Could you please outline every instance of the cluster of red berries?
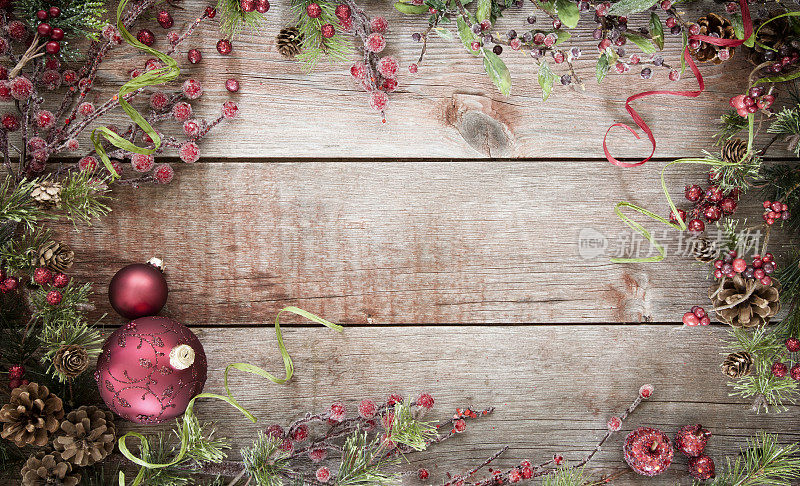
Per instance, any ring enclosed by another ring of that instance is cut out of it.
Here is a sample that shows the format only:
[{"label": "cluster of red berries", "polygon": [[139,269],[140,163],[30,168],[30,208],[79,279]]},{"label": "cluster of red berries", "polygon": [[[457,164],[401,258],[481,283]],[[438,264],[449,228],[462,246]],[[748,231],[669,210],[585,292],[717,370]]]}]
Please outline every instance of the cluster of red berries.
[{"label": "cluster of red berries", "polygon": [[[792,380],[800,381],[800,363],[795,363],[791,368],[786,364],[780,361],[776,361],[771,368],[772,375],[779,378],[790,376]],[[785,346],[788,352],[793,353],[800,352],[800,339],[792,337],[785,340]]]},{"label": "cluster of red berries", "polygon": [[37,12],[36,16],[40,23],[37,26],[37,34],[43,38],[51,39],[45,43],[45,51],[51,55],[55,55],[59,52],[61,47],[60,42],[64,39],[65,33],[63,29],[51,26],[49,19],[58,19],[61,15],[61,9],[56,6],[51,6],[46,10],[42,9]]},{"label": "cluster of red berries", "polygon": [[686,312],[683,316],[682,321],[684,325],[692,327],[695,326],[706,326],[710,324],[710,319],[703,307],[697,306],[693,306],[690,312]]},{"label": "cluster of red berries", "polygon": [[693,203],[693,208],[688,212],[681,209],[677,210],[677,216],[674,211],[670,213],[669,221],[676,225],[678,221],[678,217],[687,224],[689,231],[695,234],[705,232],[705,223],[703,219],[708,222],[718,222],[722,217],[731,215],[736,211],[739,191],[735,189],[725,194],[714,182],[715,178],[719,176],[715,173],[709,173],[709,186],[705,190],[700,186],[696,184],[686,186],[684,194],[686,199]]},{"label": "cluster of red berries", "polygon": [[270,4],[268,0],[240,0],[240,7],[242,11],[246,13],[257,12],[263,14],[270,10]]},{"label": "cluster of red berries", "polygon": [[53,306],[60,304],[63,298],[61,291],[57,290],[66,287],[69,283],[70,277],[63,273],[54,273],[46,267],[39,267],[34,270],[32,278],[35,284],[43,287],[49,285],[55,287],[46,294],[46,301]]},{"label": "cluster of red berries", "polygon": [[0,268],[0,294],[4,294],[16,291],[19,286],[19,278],[12,276],[7,276],[5,269]]},{"label": "cluster of red berries", "polygon": [[767,200],[763,202],[764,211],[763,218],[767,225],[772,225],[779,220],[788,220],[791,216],[788,205],[786,203],[782,203],[778,201],[771,201]]},{"label": "cluster of red berries", "polygon": [[9,388],[12,390],[21,386],[29,385],[29,380],[24,378],[25,370],[24,366],[20,365],[11,365],[8,370],[9,382]]},{"label": "cluster of red berries", "polygon": [[[673,461],[674,453],[673,445],[668,436],[661,430],[649,427],[640,427],[630,433],[626,438],[623,448],[625,460],[632,469],[639,474],[646,476],[656,476],[666,471]],[[715,470],[714,461],[704,453],[707,441],[711,437],[711,433],[698,424],[684,426],[677,432],[675,440],[675,448],[689,458],[688,465],[689,474],[693,477],[700,480],[707,480],[715,477]]]},{"label": "cluster of red berries", "polygon": [[760,86],[754,86],[749,89],[748,94],[744,94],[735,96],[730,99],[729,103],[737,112],[740,116],[745,117],[760,110],[767,110],[771,107],[775,100],[775,96],[771,94],[765,94],[764,88]]},{"label": "cluster of red berries", "polygon": [[[399,63],[393,56],[386,56],[379,59],[374,67],[377,76],[371,73],[371,68],[362,61],[357,62],[351,66],[350,73],[364,90],[370,93],[369,105],[377,111],[383,112],[388,104],[388,93],[396,90],[398,86],[397,78],[399,71]],[[384,34],[388,28],[388,23],[384,17],[376,17],[370,21],[370,35],[365,39],[364,46],[365,51],[377,54],[383,51],[387,45]],[[335,10],[335,15],[344,29],[349,31],[352,27],[352,12],[349,6],[340,3]],[[409,68],[411,72],[416,72],[416,64]]]},{"label": "cluster of red berries", "polygon": [[741,274],[744,278],[760,280],[763,285],[771,285],[772,281],[770,275],[776,270],[776,266],[773,255],[768,252],[762,256],[758,254],[753,255],[752,263],[748,265],[746,261],[738,256],[736,251],[730,251],[721,259],[714,261],[714,277],[718,279],[723,277],[732,278],[737,274]]}]

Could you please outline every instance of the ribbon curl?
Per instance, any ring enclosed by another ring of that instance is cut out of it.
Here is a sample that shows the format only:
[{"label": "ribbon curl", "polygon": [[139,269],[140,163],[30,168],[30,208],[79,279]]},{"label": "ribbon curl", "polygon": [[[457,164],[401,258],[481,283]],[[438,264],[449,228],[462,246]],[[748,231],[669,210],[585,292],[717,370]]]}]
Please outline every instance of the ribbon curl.
[{"label": "ribbon curl", "polygon": [[[608,133],[615,127],[621,127],[627,129],[637,140],[641,137],[633,128],[624,123],[615,123],[607,130],[602,143],[604,153],[608,161],[617,166],[627,168],[643,165],[653,157],[656,147],[656,140],[651,129],[640,115],[631,106],[631,102],[646,97],[654,95],[670,95],[688,97],[698,97],[705,89],[703,77],[692,58],[688,46],[682,52],[682,57],[696,78],[699,85],[699,90],[687,91],[657,90],[638,93],[627,98],[625,105],[627,111],[636,125],[646,134],[652,145],[651,154],[641,161],[635,162],[624,162],[617,159],[612,156],[607,146]],[[744,39],[724,39],[698,34],[689,36],[689,40],[697,40],[721,47],[736,47],[745,43],[753,34],[753,26],[747,0],[739,0],[744,28]]]},{"label": "ribbon curl", "polygon": [[123,85],[115,97],[118,101],[120,106],[133,122],[147,134],[152,141],[154,148],[139,147],[133,143],[106,127],[98,127],[93,130],[90,137],[97,154],[114,179],[119,176],[113,167],[100,138],[104,138],[110,143],[118,148],[139,154],[150,155],[156,152],[161,146],[161,137],[148,121],[134,108],[129,104],[125,97],[130,94],[147,87],[168,83],[178,78],[180,70],[175,59],[138,41],[126,28],[121,18],[128,0],[121,0],[117,8],[117,27],[122,38],[129,44],[158,58],[165,66],[144,72]]},{"label": "ribbon curl", "polygon": [[[184,413],[184,417],[192,418],[195,400],[202,398],[210,398],[222,400],[237,409],[250,420],[254,423],[258,421],[254,415],[239,404],[233,396],[229,387],[228,378],[229,372],[234,369],[263,377],[276,384],[285,384],[293,377],[294,369],[292,360],[284,345],[280,324],[281,313],[288,312],[301,316],[339,332],[343,330],[342,326],[330,322],[316,315],[296,307],[289,306],[280,310],[275,319],[275,331],[279,349],[283,359],[285,372],[285,378],[278,378],[260,367],[246,363],[232,363],[226,366],[224,373],[224,383],[225,395],[210,393],[200,393],[190,400]],[[134,437],[144,444],[147,440],[145,436],[136,432],[129,432],[118,439],[118,446],[123,456],[141,467],[131,486],[137,486],[142,483],[147,470],[166,468],[179,463],[185,458],[189,442],[188,427],[182,427],[180,436],[181,444],[178,454],[168,463],[152,463],[136,456],[127,447],[126,440],[130,437]],[[119,486],[125,486],[125,474],[120,470],[119,475]]]}]

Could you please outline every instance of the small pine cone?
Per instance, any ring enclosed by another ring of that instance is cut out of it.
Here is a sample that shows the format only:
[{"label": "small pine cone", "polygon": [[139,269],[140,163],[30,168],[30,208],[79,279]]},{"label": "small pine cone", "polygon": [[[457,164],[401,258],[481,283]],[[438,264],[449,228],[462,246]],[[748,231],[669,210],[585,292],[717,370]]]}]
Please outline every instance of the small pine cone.
[{"label": "small pine cone", "polygon": [[[758,30],[757,41],[753,48],[755,52],[762,53],[766,50],[774,49],[776,51],[791,40],[792,30],[788,17],[781,17],[775,19],[768,23],[763,24]],[[768,14],[768,18],[776,17],[784,12],[775,11]]]},{"label": "small pine cone", "polygon": [[113,451],[116,439],[116,434],[112,412],[102,410],[94,406],[82,406],[75,410],[71,411],[61,423],[60,427],[63,434],[54,439],[53,444],[56,451],[60,453],[60,458],[77,466],[88,466],[101,461]]},{"label": "small pine cone", "polygon": [[9,403],[5,404],[0,410],[0,422],[4,423],[0,437],[12,441],[19,447],[30,445],[43,446],[48,443],[50,435],[58,429],[60,421],[64,415],[62,400],[55,395],[50,393],[46,386],[41,386],[36,383],[30,383],[12,390]]},{"label": "small pine cone", "polygon": [[[700,35],[709,35],[716,34],[722,39],[736,39],[735,29],[729,19],[720,16],[712,12],[699,19],[697,23],[700,27]],[[712,62],[717,65],[724,61],[718,55],[721,47],[707,43],[701,42],[697,50],[691,52],[693,57],[701,62]],[[732,56],[734,47],[727,47]]]},{"label": "small pine cone", "polygon": [[63,273],[67,271],[72,266],[74,257],[74,252],[66,245],[53,241],[49,241],[40,247],[35,258],[32,262],[34,266],[47,267],[55,271]]},{"label": "small pine cone", "polygon": [[722,160],[729,163],[738,164],[747,161],[748,157],[747,146],[747,142],[737,138],[732,138],[726,141],[721,150],[721,156]]},{"label": "small pine cone", "polygon": [[754,360],[752,355],[746,351],[742,351],[730,354],[726,357],[722,365],[723,373],[731,378],[738,378],[749,375],[751,373]]},{"label": "small pine cone", "polygon": [[88,368],[89,360],[88,352],[82,346],[76,345],[63,345],[57,351],[53,359],[53,366],[60,374],[67,378],[72,378],[76,377],[82,373]]},{"label": "small pine cone", "polygon": [[722,283],[716,282],[709,288],[709,297],[712,302],[715,312],[721,321],[735,327],[750,328],[765,325],[780,309],[779,295],[780,283],[773,277],[771,285],[765,285],[756,279],[745,279],[740,273],[732,278],[725,278]]},{"label": "small pine cone", "polygon": [[57,182],[46,180],[35,185],[35,186],[31,193],[31,197],[36,201],[39,206],[46,208],[59,206],[61,199],[61,192],[62,186]]},{"label": "small pine cone", "polygon": [[55,454],[46,454],[42,450],[30,456],[20,471],[22,478],[21,486],[42,486],[46,485],[75,486],[80,482],[81,476],[79,473],[72,473],[72,466],[67,462],[61,461]]},{"label": "small pine cone", "polygon": [[713,242],[704,237],[700,237],[693,241],[692,253],[696,260],[704,263],[708,263],[718,258],[719,250]]},{"label": "small pine cone", "polygon": [[292,58],[302,51],[302,45],[303,37],[296,26],[282,28],[276,38],[277,51],[284,57],[288,58]]}]

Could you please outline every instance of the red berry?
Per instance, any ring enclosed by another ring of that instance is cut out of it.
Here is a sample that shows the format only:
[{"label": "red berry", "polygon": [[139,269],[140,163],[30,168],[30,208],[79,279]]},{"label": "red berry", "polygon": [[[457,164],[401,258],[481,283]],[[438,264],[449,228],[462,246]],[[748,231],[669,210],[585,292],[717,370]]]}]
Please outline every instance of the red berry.
[{"label": "red berry", "polygon": [[63,29],[57,27],[52,29],[50,36],[51,40],[56,41],[60,41],[64,39],[65,33]]},{"label": "red berry", "polygon": [[713,222],[718,221],[722,216],[722,211],[719,206],[715,205],[707,206],[704,212],[704,216],[708,222]]},{"label": "red berry", "polygon": [[254,12],[255,10],[255,0],[240,0],[240,7],[243,12],[247,13]]},{"label": "red berry", "polygon": [[397,404],[399,403],[403,403],[403,399],[402,395],[396,393],[392,393],[387,399],[386,405],[389,407],[393,407]]},{"label": "red berry", "polygon": [[174,24],[174,20],[169,12],[165,10],[160,10],[157,15],[157,20],[159,24],[160,24],[162,28],[167,29],[171,28]]},{"label": "red berry", "polygon": [[432,409],[434,405],[434,399],[431,395],[427,393],[422,393],[418,398],[416,402],[418,406],[427,409]]},{"label": "red berry", "polygon": [[690,458],[688,462],[688,470],[690,475],[695,478],[702,481],[708,480],[715,477],[715,468],[714,461],[709,456],[701,455],[702,456]]},{"label": "red berry", "polygon": [[315,3],[310,3],[306,8],[306,12],[309,17],[314,18],[318,18],[321,16],[322,10],[319,4]]},{"label": "red berry", "polygon": [[303,442],[308,438],[309,434],[309,428],[305,425],[299,425],[291,432],[292,440],[296,442]]},{"label": "red berry", "polygon": [[667,435],[657,429],[646,427],[640,427],[629,434],[626,439],[623,450],[625,460],[632,469],[639,474],[647,476],[654,476],[662,473],[668,468],[672,461],[674,453],[672,445]]},{"label": "red berry", "polygon": [[52,290],[47,293],[46,298],[48,304],[55,306],[61,303],[63,297],[60,291],[56,290]]},{"label": "red berry", "polygon": [[361,401],[358,408],[359,414],[362,418],[366,419],[370,419],[374,418],[377,411],[377,407],[373,401],[368,399],[366,399]]},{"label": "red berry", "polygon": [[321,28],[321,33],[323,37],[328,38],[332,38],[335,34],[335,29],[333,25],[331,24],[324,24]]},{"label": "red berry", "polygon": [[693,233],[701,233],[705,230],[705,225],[702,220],[698,219],[692,219],[688,224],[688,230]]},{"label": "red berry", "polygon": [[317,470],[315,474],[317,481],[318,481],[322,483],[326,483],[331,478],[331,474],[329,469],[328,468],[323,466],[318,469]]},{"label": "red berry", "polygon": [[308,456],[310,460],[314,463],[318,463],[322,461],[326,458],[327,454],[327,449],[323,447],[316,448],[308,450]]},{"label": "red berry", "polygon": [[200,156],[199,152],[199,148],[195,142],[190,141],[184,143],[179,149],[178,153],[182,161],[186,163],[193,163],[199,160]]},{"label": "red berry", "polygon": [[453,430],[458,433],[459,433],[463,432],[466,428],[466,422],[462,419],[457,419],[453,424]]},{"label": "red berry", "polygon": [[668,77],[670,81],[677,81],[680,77],[680,72],[677,70],[674,69],[669,72]]},{"label": "red berry", "polygon": [[800,363],[796,363],[798,364],[793,365],[791,369],[790,370],[790,376],[793,380],[800,381]]},{"label": "red berry", "polygon": [[230,92],[238,92],[240,87],[238,82],[239,81],[234,78],[229,78],[231,79],[226,80],[225,85],[226,89]]},{"label": "red berry", "polygon": [[52,29],[52,27],[47,23],[42,22],[44,23],[40,23],[37,27],[37,32],[40,36],[45,37],[49,37],[51,33]]},{"label": "red berry", "polygon": [[694,313],[690,312],[686,312],[683,316],[682,321],[684,325],[689,326],[695,326],[699,325],[699,319]]},{"label": "red berry", "polygon": [[737,205],[736,201],[732,197],[727,197],[722,200],[719,205],[721,209],[725,215],[729,215],[734,213],[736,209]]},{"label": "red berry", "polygon": [[5,129],[10,132],[17,131],[20,127],[20,121],[18,116],[14,114],[10,113],[5,113],[2,117],[2,124]]},{"label": "red berry", "polygon": [[340,20],[345,20],[351,18],[351,10],[349,6],[345,4],[338,4],[335,9],[335,13],[336,17]]},{"label": "red berry", "polygon": [[383,33],[387,30],[388,24],[387,20],[384,17],[380,16],[373,19],[370,24],[371,31],[378,33]]},{"label": "red berry", "polygon": [[344,405],[339,402],[335,402],[330,406],[329,411],[329,418],[337,423],[345,419],[346,413],[346,409]]},{"label": "red berry", "polygon": [[152,31],[145,29],[141,29],[137,34],[137,40],[143,44],[147,46],[152,46],[155,41],[155,37]]},{"label": "red berry", "polygon": [[226,39],[220,39],[216,45],[217,51],[222,55],[229,55],[232,51],[232,44],[230,40]]},{"label": "red berry", "polygon": [[238,106],[234,101],[228,101],[223,104],[222,113],[225,119],[232,119],[236,117],[239,111]]},{"label": "red berry", "polygon": [[708,440],[712,435],[709,431],[705,429],[699,424],[695,425],[688,425],[681,428],[676,435],[675,446],[678,450],[688,457],[697,457],[701,455],[705,448]]},{"label": "red berry", "polygon": [[189,99],[193,100],[199,98],[203,93],[202,86],[200,82],[192,78],[190,78],[183,82],[182,91],[184,95]]},{"label": "red berry", "polygon": [[48,12],[44,10],[38,10],[36,14],[38,20],[44,21],[45,20],[48,18]]},{"label": "red berry", "polygon": [[57,54],[60,50],[60,43],[56,41],[51,40],[45,44],[45,51],[49,54],[53,55]]},{"label": "red berry", "polygon": [[255,7],[257,12],[263,14],[269,11],[270,8],[270,4],[268,0],[256,0]]},{"label": "red berry", "polygon": [[686,186],[685,191],[685,198],[692,202],[696,202],[700,200],[703,195],[703,191],[700,186],[695,184],[695,185]]},{"label": "red berry", "polygon": [[9,373],[9,378],[18,380],[22,379],[25,373],[25,368],[21,365],[13,365],[9,367],[8,375]]},{"label": "red berry", "polygon": [[418,470],[418,474],[417,474],[419,479],[424,481],[424,480],[428,479],[429,475],[429,471],[424,468],[422,468]]},{"label": "red berry", "polygon": [[781,362],[774,362],[771,368],[771,371],[774,376],[781,378],[786,376],[788,372],[788,366]]},{"label": "red berry", "polygon": [[161,184],[167,184],[171,182],[174,176],[174,170],[169,164],[165,163],[156,166],[153,173],[156,183]]},{"label": "red berry", "polygon": [[50,8],[49,6],[48,12],[49,16],[53,18],[57,18],[59,17],[61,13],[61,9],[59,7],[55,6],[51,6]]},{"label": "red berry", "polygon": [[708,315],[706,315],[700,319],[699,324],[701,326],[706,326],[710,325],[710,319]]},{"label": "red berry", "polygon": [[713,185],[708,187],[705,193],[705,197],[709,202],[714,203],[719,203],[723,198],[723,194],[719,187]]},{"label": "red berry", "polygon": [[607,427],[609,431],[615,432],[620,430],[622,425],[622,422],[620,418],[616,416],[612,416],[608,421],[607,423]]},{"label": "red berry", "polygon": [[45,285],[51,282],[53,276],[52,272],[48,269],[44,267],[40,267],[35,269],[33,276],[34,282],[39,285]]},{"label": "red berry", "polygon": [[67,286],[71,278],[67,275],[62,273],[57,273],[53,278],[53,286],[57,288],[63,288]]},{"label": "red berry", "polygon": [[697,316],[698,318],[702,318],[706,316],[706,312],[703,307],[699,306],[693,306],[691,310],[691,312]]},{"label": "red berry", "polygon": [[188,61],[192,64],[196,64],[200,62],[202,59],[202,55],[201,53],[198,49],[195,48],[188,50],[187,55]]},{"label": "red berry", "polygon": [[213,19],[216,15],[216,10],[214,7],[208,6],[205,10],[205,14],[208,18]]},{"label": "red berry", "polygon": [[[676,224],[678,223],[678,219],[674,211],[670,213],[669,219],[670,223]],[[681,221],[686,222],[686,211],[679,209],[677,210],[680,217]]]},{"label": "red berry", "polygon": [[367,39],[365,43],[365,49],[370,52],[379,53],[385,48],[386,44],[384,37],[379,33],[372,33]]},{"label": "red berry", "polygon": [[785,345],[788,351],[792,352],[796,352],[800,351],[800,339],[794,337],[790,337],[785,341]]},{"label": "red berry", "polygon": [[418,65],[415,63],[411,63],[413,64],[409,65],[409,72],[413,74],[418,72]]},{"label": "red berry", "polygon": [[745,260],[741,258],[736,258],[732,263],[734,271],[738,273],[742,272],[747,268],[747,264]]}]

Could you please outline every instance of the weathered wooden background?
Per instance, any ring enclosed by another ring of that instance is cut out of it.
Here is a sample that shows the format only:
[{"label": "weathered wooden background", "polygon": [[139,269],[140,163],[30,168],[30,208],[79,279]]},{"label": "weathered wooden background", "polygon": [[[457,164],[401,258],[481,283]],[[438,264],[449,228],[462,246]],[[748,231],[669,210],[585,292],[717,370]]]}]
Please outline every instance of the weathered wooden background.
[{"label": "weathered wooden background", "polygon": [[[285,338],[298,370],[294,381],[283,387],[236,374],[237,397],[262,420],[255,426],[222,402],[201,403],[197,413],[218,422],[221,435],[233,437],[236,448],[247,445],[258,428],[291,421],[300,411],[325,409],[333,400],[344,400],[352,411],[359,399],[432,392],[437,400],[436,415],[446,418],[457,406],[496,406],[497,412],[441,446],[411,458],[412,466],[431,467],[437,480],[477,464],[506,443],[513,447],[497,464],[507,466],[526,457],[538,462],[558,452],[575,461],[593,448],[609,417],[627,406],[642,383],[654,383],[657,393],[623,426],[626,431],[643,424],[662,428],[671,435],[682,425],[701,422],[715,433],[709,450],[720,465],[757,430],[780,432],[786,441],[799,441],[800,411],[796,406],[781,415],[754,415],[745,401],[732,397],[719,370],[725,327],[681,329],[679,318],[691,305],[706,304],[706,271],[676,251],[673,233],[666,262],[647,265],[613,265],[605,258],[583,259],[578,250],[580,231],[592,228],[607,237],[611,247],[631,234],[613,214],[613,205],[622,199],[667,214],[657,175],[665,159],[711,151],[716,119],[726,108],[728,98],[742,90],[749,66],[740,59],[721,66],[703,66],[708,88],[698,99],[658,97],[637,104],[658,138],[657,160],[635,169],[617,169],[602,158],[601,139],[610,123],[627,120],[623,100],[634,92],[652,88],[695,89],[693,78],[670,84],[663,69],[648,81],[613,74],[599,87],[593,80],[595,49],[588,24],[577,35],[585,57],[577,65],[587,90],[556,89],[550,100],[542,104],[532,61],[515,52],[504,53],[515,83],[510,98],[497,93],[474,58],[454,44],[434,39],[418,74],[400,76],[400,90],[391,96],[385,125],[366,104],[367,96],[353,85],[346,65],[323,66],[310,76],[277,54],[272,36],[291,19],[284,1],[274,2],[263,34],[247,34],[234,41],[234,56],[222,57],[215,52],[216,24],[209,24],[184,48],[200,47],[205,60],[185,71],[205,83],[206,96],[194,109],[210,116],[229,95],[222,84],[229,77],[239,78],[242,117],[216,132],[203,145],[203,160],[191,166],[176,164],[177,180],[167,187],[117,190],[112,214],[99,225],[76,232],[64,226],[60,234],[76,250],[78,279],[97,281],[99,312],[111,312],[101,291],[119,267],[157,255],[165,259],[171,291],[167,314],[195,328],[209,355],[208,391],[221,392],[223,366],[232,361],[247,361],[279,372],[281,364],[270,322],[279,309],[291,303],[347,326],[342,335],[289,318]],[[388,50],[406,67],[419,53],[410,33],[424,28],[424,20],[401,18],[387,2],[371,1],[369,11],[389,18]],[[611,440],[591,465],[606,475],[624,470],[620,435]],[[609,140],[615,154],[632,158],[649,153],[649,145],[617,131]],[[116,86],[139,56],[124,53],[101,74],[107,86]],[[705,178],[702,169],[682,166],[668,173],[668,185],[676,190]],[[685,460],[679,457],[667,475],[650,483],[687,483]],[[667,63],[678,64],[679,39],[668,35]],[[758,218],[757,195],[747,195],[741,215]],[[528,11],[505,17],[499,28],[520,28]],[[203,4],[191,0],[177,18],[192,18]],[[772,250],[781,257],[790,244],[778,238]],[[616,483],[633,484],[645,481],[626,473]],[[772,157],[787,156],[777,147],[769,151]]]}]

